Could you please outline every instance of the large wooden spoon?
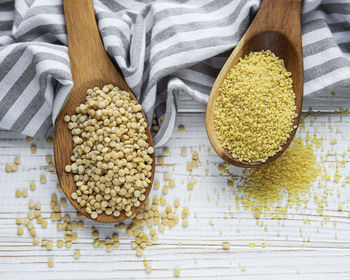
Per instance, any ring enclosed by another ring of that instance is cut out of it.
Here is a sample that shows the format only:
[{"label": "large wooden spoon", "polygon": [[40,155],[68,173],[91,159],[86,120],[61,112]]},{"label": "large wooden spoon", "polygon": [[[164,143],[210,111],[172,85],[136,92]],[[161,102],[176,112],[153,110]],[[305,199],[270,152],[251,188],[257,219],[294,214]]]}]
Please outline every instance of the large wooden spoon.
[{"label": "large wooden spoon", "polygon": [[239,62],[239,58],[243,57],[253,51],[270,50],[275,53],[278,57],[283,59],[285,63],[286,69],[292,73],[293,87],[296,96],[295,101],[297,116],[293,124],[298,125],[301,113],[303,94],[303,62],[300,21],[301,7],[302,0],[262,0],[261,5],[252,23],[222,68],[212,88],[209,99],[206,112],[206,128],[208,136],[213,147],[219,156],[229,163],[241,167],[254,167],[271,162],[281,155],[287,148],[291,142],[296,132],[296,127],[292,132],[287,142],[283,145],[282,150],[277,153],[272,157],[268,158],[264,163],[258,162],[244,162],[232,157],[231,153],[225,148],[221,144],[217,137],[214,127],[214,108],[216,100],[219,95],[219,89],[225,78],[228,71]]},{"label": "large wooden spoon", "polygon": [[[66,173],[64,169],[67,164],[72,164],[70,159],[73,147],[72,135],[63,119],[65,115],[72,115],[78,105],[85,103],[86,94],[86,90],[96,86],[100,88],[107,84],[112,84],[130,93],[132,99],[136,100],[126,83],[115,68],[104,49],[98,30],[94,13],[92,0],[63,0],[68,37],[68,50],[74,86],[68,100],[57,118],[55,123],[54,154],[57,174],[62,188],[65,194],[73,206],[81,213],[87,217],[91,218],[89,214],[74,200],[70,196],[77,189],[71,173]],[[95,221],[106,223],[114,223],[119,222],[127,218],[123,212],[118,218],[104,214],[99,215]],[[154,177],[155,163],[153,154],[152,174],[151,181],[145,194],[146,198],[151,190]],[[147,133],[149,145],[153,147],[153,143],[149,128],[145,131]],[[137,208],[131,210],[135,212]]]}]

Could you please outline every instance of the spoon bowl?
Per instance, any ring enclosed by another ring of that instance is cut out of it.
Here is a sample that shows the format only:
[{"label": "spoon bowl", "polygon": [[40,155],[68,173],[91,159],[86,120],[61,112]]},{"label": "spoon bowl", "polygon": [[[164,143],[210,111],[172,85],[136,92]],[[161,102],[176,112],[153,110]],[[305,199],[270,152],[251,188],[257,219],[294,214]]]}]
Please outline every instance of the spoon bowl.
[{"label": "spoon bowl", "polygon": [[[97,86],[100,88],[107,84],[112,84],[130,93],[130,98],[137,101],[135,97],[124,80],[115,68],[104,49],[97,27],[92,2],[92,0],[63,0],[68,37],[68,49],[74,86],[70,95],[57,118],[55,123],[54,154],[56,170],[58,178],[65,195],[78,212],[91,219],[90,215],[86,211],[79,203],[71,198],[71,194],[77,189],[73,178],[73,174],[65,172],[65,166],[72,164],[70,159],[73,149],[73,144],[72,135],[67,125],[64,120],[64,115],[71,115],[75,113],[75,108],[86,101],[86,90]],[[94,221],[105,223],[115,223],[120,222],[128,218],[122,211],[119,217],[115,217],[112,215],[100,214]],[[148,188],[144,194],[147,197],[151,189],[154,177],[155,167],[155,155],[153,152],[152,174]],[[147,127],[146,132],[148,139],[149,146],[154,147],[149,127]],[[132,212],[135,213],[142,204],[137,208],[133,207]],[[142,112],[144,118],[146,119],[144,113]]]},{"label": "spoon bowl", "polygon": [[[281,0],[277,1],[271,0],[263,0],[258,12],[249,28],[231,54],[221,70],[212,88],[207,106],[206,115],[206,128],[209,139],[216,153],[227,162],[234,165],[247,168],[260,166],[271,162],[281,155],[288,147],[295,135],[300,118],[302,105],[303,93],[303,61],[301,39],[300,17],[302,0]],[[227,149],[223,147],[216,134],[214,126],[214,109],[216,100],[220,94],[219,90],[227,74],[239,61],[239,59],[245,57],[248,53],[263,50],[270,50],[280,58],[284,60],[286,70],[292,73],[293,87],[295,95],[295,103],[297,116],[294,121],[295,128],[292,132],[287,142],[283,145],[281,150],[264,162],[248,162],[233,158],[231,154]]]}]

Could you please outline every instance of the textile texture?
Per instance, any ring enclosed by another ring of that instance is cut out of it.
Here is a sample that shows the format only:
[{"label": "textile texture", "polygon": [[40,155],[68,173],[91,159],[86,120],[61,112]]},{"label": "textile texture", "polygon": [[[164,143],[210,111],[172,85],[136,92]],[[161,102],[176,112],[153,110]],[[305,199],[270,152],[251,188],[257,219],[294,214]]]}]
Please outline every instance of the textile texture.
[{"label": "textile texture", "polygon": [[[154,111],[165,116],[159,131],[153,136],[156,146],[164,145],[170,136],[174,126],[177,108],[176,104],[179,93],[186,94],[200,102],[207,102],[211,87],[222,65],[253,19],[260,4],[260,0],[160,0],[156,1],[144,0],[97,0],[93,2],[100,33],[106,50],[114,62],[120,69],[129,86],[142,105],[150,124]],[[68,96],[73,85],[67,49],[67,37],[62,2],[58,0],[0,0],[0,129],[17,131],[29,136],[44,137],[54,121]],[[305,98],[313,98],[329,92],[338,87],[350,87],[350,1],[338,0],[304,0],[301,20],[305,76],[304,90]]]}]

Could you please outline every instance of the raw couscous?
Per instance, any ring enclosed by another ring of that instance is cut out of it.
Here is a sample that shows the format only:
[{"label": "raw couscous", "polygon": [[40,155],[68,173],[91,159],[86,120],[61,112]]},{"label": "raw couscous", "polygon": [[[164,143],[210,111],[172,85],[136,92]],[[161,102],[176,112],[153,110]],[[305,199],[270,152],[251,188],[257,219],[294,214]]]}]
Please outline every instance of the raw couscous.
[{"label": "raw couscous", "polygon": [[214,110],[214,127],[218,138],[222,145],[231,153],[233,158],[248,162],[264,162],[270,157],[279,152],[290,136],[291,132],[295,128],[293,124],[296,116],[295,97],[292,84],[291,73],[286,70],[283,60],[279,58],[269,50],[257,52],[252,52],[247,56],[240,59],[239,63],[232,68],[225,78],[219,90],[220,94],[215,103]]},{"label": "raw couscous", "polygon": [[65,167],[65,171],[73,173],[77,189],[70,197],[75,200],[85,209],[93,220],[103,213],[117,217],[124,211],[127,217],[131,217],[133,207],[139,207],[146,199],[146,191],[151,181],[154,148],[149,145],[146,132],[148,125],[142,113],[142,107],[136,101],[131,99],[129,93],[111,85],[105,85],[102,90],[97,87],[87,90],[86,102],[76,108],[76,113],[71,116],[66,115],[64,119],[72,133],[74,146],[71,158],[72,164]]}]

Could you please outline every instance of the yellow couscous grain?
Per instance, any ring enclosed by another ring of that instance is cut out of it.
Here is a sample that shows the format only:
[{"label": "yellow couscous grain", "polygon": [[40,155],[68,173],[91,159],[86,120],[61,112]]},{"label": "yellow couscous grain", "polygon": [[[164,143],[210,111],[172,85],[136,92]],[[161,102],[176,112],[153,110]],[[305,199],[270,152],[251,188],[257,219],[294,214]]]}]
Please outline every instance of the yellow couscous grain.
[{"label": "yellow couscous grain", "polygon": [[79,259],[81,255],[79,250],[75,250],[74,253],[74,257],[75,259]]},{"label": "yellow couscous grain", "polygon": [[12,172],[16,172],[18,169],[18,165],[16,164],[11,164],[11,168]]},{"label": "yellow couscous grain", "polygon": [[50,155],[46,155],[45,159],[47,163],[51,163],[52,161],[52,156]]},{"label": "yellow couscous grain", "polygon": [[179,268],[175,268],[174,267],[173,272],[174,277],[180,277],[181,270]]},{"label": "yellow couscous grain", "polygon": [[10,164],[6,164],[5,167],[5,171],[8,172],[12,172],[12,165]]},{"label": "yellow couscous grain", "polygon": [[223,242],[222,244],[222,248],[225,250],[229,250],[230,248],[230,243],[228,242]]},{"label": "yellow couscous grain", "polygon": [[139,248],[137,248],[136,251],[136,255],[138,256],[142,256],[143,254],[143,249]]},{"label": "yellow couscous grain", "polygon": [[36,184],[34,183],[30,183],[29,188],[30,190],[34,191],[36,188]]},{"label": "yellow couscous grain", "polygon": [[46,177],[47,176],[43,175],[41,176],[40,177],[40,183],[42,184],[46,184]]},{"label": "yellow couscous grain", "polygon": [[152,271],[152,266],[148,264],[145,266],[145,270],[148,274],[149,273]]},{"label": "yellow couscous grain", "polygon": [[22,192],[22,196],[25,197],[29,196],[28,195],[28,190],[26,189],[25,188]]},{"label": "yellow couscous grain", "polygon": [[33,243],[32,241],[33,245],[39,245],[40,243],[40,238],[38,237],[33,237]]},{"label": "yellow couscous grain", "polygon": [[17,198],[22,196],[22,191],[20,190],[16,190],[15,193],[15,195]]},{"label": "yellow couscous grain", "polygon": [[54,140],[50,137],[49,136],[46,140],[46,142],[48,145],[52,145],[53,141]]},{"label": "yellow couscous grain", "polygon": [[158,157],[157,161],[159,165],[163,165],[164,163],[164,157]]},{"label": "yellow couscous grain", "polygon": [[54,260],[53,259],[49,259],[48,261],[48,265],[49,267],[53,267],[54,265]]},{"label": "yellow couscous grain", "polygon": [[180,206],[180,201],[179,200],[175,200],[174,203],[174,207],[176,208]]},{"label": "yellow couscous grain", "polygon": [[162,194],[164,194],[164,195],[168,193],[169,191],[169,189],[167,185],[164,185],[162,189]]},{"label": "yellow couscous grain", "polygon": [[19,235],[23,235],[24,231],[25,230],[21,227],[17,228],[17,234]]},{"label": "yellow couscous grain", "polygon": [[[317,178],[321,171],[320,167],[315,156],[312,144],[303,142],[302,138],[295,138],[285,153],[270,164],[250,169],[245,169],[242,180],[237,186],[240,194],[240,201],[244,207],[253,211],[258,218],[265,208],[270,208],[287,200],[287,206],[290,207],[300,200],[302,195],[307,193],[311,185]],[[283,213],[287,212],[285,207],[280,206],[275,208],[275,212]]]},{"label": "yellow couscous grain", "polygon": [[232,180],[228,180],[227,183],[227,188],[231,188],[230,189],[234,187],[233,181]]},{"label": "yellow couscous grain", "polygon": [[160,197],[160,199],[159,200],[161,205],[164,206],[166,203],[166,198],[164,197]]},{"label": "yellow couscous grain", "polygon": [[170,179],[170,174],[167,172],[163,174],[163,178],[165,181],[169,181]]},{"label": "yellow couscous grain", "polygon": [[181,215],[182,218],[184,218],[188,217],[189,213],[189,208],[185,207],[187,208],[183,208]]},{"label": "yellow couscous grain", "polygon": [[194,182],[189,182],[187,185],[187,189],[189,190],[193,190],[194,184]]},{"label": "yellow couscous grain", "polygon": [[264,162],[270,157],[279,152],[290,136],[294,128],[293,123],[296,117],[295,97],[292,84],[291,73],[286,70],[283,60],[274,55],[270,50],[263,51],[257,52],[252,52],[247,56],[240,59],[239,63],[230,70],[223,82],[219,90],[220,94],[215,102],[214,111],[214,127],[218,138],[221,143],[233,156],[241,161],[254,162]]},{"label": "yellow couscous grain", "polygon": [[174,180],[170,179],[169,182],[169,187],[173,188],[174,186],[175,188],[176,184]]},{"label": "yellow couscous grain", "polygon": [[44,219],[41,223],[41,227],[43,228],[47,228],[48,224],[49,223],[45,220]]},{"label": "yellow couscous grain", "polygon": [[58,183],[56,186],[57,191],[62,192],[62,188],[60,184]]},{"label": "yellow couscous grain", "polygon": [[21,158],[19,157],[15,157],[14,162],[17,166],[18,165],[21,163]]},{"label": "yellow couscous grain", "polygon": [[170,151],[168,147],[164,147],[162,151],[163,155],[165,156],[169,156],[170,155]]},{"label": "yellow couscous grain", "polygon": [[36,145],[32,145],[30,149],[31,151],[31,153],[36,153],[37,152],[37,148]]}]

